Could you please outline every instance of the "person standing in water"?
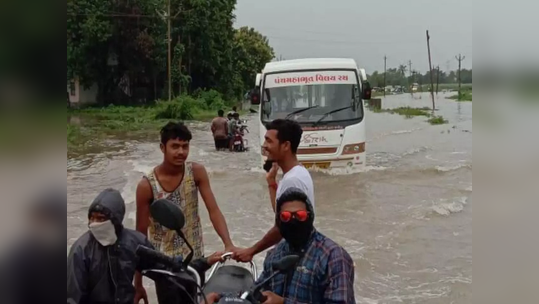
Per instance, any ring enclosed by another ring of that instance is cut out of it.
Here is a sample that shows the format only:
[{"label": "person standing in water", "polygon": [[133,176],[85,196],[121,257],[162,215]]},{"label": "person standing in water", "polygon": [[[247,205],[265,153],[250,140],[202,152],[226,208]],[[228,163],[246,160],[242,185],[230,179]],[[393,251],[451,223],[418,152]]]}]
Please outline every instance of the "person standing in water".
[{"label": "person standing in water", "polygon": [[214,138],[215,146],[216,150],[219,151],[229,148],[229,147],[228,124],[227,118],[224,118],[224,112],[222,109],[218,111],[218,116],[212,120],[211,126],[211,130]]},{"label": "person standing in water", "polygon": [[[198,193],[199,191],[208,211],[210,219],[215,230],[223,242],[226,252],[237,250],[230,238],[226,221],[217,203],[211,188],[209,178],[204,166],[194,162],[187,162],[192,134],[184,124],[170,122],[161,129],[161,142],[160,147],[164,157],[163,162],[142,178],[137,187],[136,194],[136,224],[137,230],[145,234],[156,249],[169,256],[187,256],[189,250],[182,239],[173,231],[166,229],[152,218],[149,211],[149,207],[153,201],[163,198],[170,200],[182,209],[185,216],[185,225],[183,232],[187,240],[194,248],[194,260],[204,255],[203,233],[199,215]],[[143,286],[141,273],[137,273],[135,280],[136,293],[135,303],[143,299],[147,302],[147,296]]]}]

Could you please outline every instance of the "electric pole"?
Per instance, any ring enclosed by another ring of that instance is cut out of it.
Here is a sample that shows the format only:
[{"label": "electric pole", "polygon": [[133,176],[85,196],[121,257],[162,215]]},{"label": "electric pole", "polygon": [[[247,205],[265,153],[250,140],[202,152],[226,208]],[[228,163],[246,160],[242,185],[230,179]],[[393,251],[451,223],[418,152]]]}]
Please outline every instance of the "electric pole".
[{"label": "electric pole", "polygon": [[[410,79],[412,79],[412,83],[413,85],[412,70],[412,62],[410,59],[408,63],[409,69]],[[407,81],[408,87],[408,88],[410,91],[411,96],[413,97],[413,90],[409,82],[410,81]]]},{"label": "electric pole", "polygon": [[430,37],[428,29],[426,32],[427,44],[429,60],[429,66],[431,85],[430,90],[432,101],[432,110],[435,111],[435,106],[434,87],[434,80],[433,73],[431,56],[430,43]]},{"label": "electric pole", "polygon": [[386,89],[387,83],[386,84],[387,77],[386,79],[387,75],[387,56],[384,56],[384,87],[383,89],[384,93],[384,97],[386,97]]},{"label": "electric pole", "polygon": [[436,94],[437,96],[439,91],[440,75],[440,68],[438,64],[437,69],[437,79],[436,90]]},{"label": "electric pole", "polygon": [[171,0],[167,0],[167,31],[168,53],[168,65],[167,63],[168,69],[168,100],[171,101],[172,91],[171,70],[171,20],[170,16],[171,12]]},{"label": "electric pole", "polygon": [[163,14],[158,11],[156,12],[162,17],[160,18],[166,19],[167,25],[167,49],[168,47],[167,54],[168,52],[167,56],[168,88],[168,100],[171,101],[172,97],[172,90],[171,67],[172,63],[171,44],[171,21],[178,16],[179,12],[173,17],[171,15],[171,0],[167,0],[167,11]]},{"label": "electric pole", "polygon": [[465,58],[465,56],[462,56],[460,53],[459,55],[455,57],[457,59],[458,63],[458,100],[461,101],[461,64],[462,62]]}]

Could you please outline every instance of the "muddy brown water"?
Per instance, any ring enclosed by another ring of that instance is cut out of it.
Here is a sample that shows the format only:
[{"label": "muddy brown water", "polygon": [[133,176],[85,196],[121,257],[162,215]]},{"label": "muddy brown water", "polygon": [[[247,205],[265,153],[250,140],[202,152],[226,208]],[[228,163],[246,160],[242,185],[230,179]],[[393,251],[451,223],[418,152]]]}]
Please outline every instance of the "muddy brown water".
[{"label": "muddy brown water", "polygon": [[[356,264],[355,279],[356,300],[360,303],[472,303],[472,103],[460,103],[445,99],[446,95],[440,94],[437,99],[438,114],[449,120],[449,124],[434,126],[429,125],[424,117],[407,118],[387,113],[377,114],[367,111],[367,169],[363,172],[313,172],[317,202],[316,226],[318,230],[341,244],[352,256]],[[249,133],[247,137],[252,150],[246,153],[215,152],[208,123],[189,123],[194,136],[189,159],[203,163],[209,172],[214,193],[227,220],[232,239],[237,246],[250,246],[270,228],[273,218],[263,172],[260,167],[257,116],[248,116]],[[129,206],[125,222],[128,227],[134,227],[134,198],[136,185],[142,175],[161,162],[157,133],[154,139],[120,138],[111,139],[78,155],[73,155],[67,159],[68,219],[67,242],[68,248],[87,228],[87,208],[94,197],[104,188],[113,187],[121,190]],[[423,107],[432,105],[428,94],[415,94],[414,99],[407,95],[389,96],[383,100],[383,108],[404,106]],[[212,227],[203,204],[201,210],[207,254],[223,248]],[[261,268],[264,253],[254,258]],[[151,303],[156,303],[150,286]],[[147,279],[144,284],[152,286]]]}]

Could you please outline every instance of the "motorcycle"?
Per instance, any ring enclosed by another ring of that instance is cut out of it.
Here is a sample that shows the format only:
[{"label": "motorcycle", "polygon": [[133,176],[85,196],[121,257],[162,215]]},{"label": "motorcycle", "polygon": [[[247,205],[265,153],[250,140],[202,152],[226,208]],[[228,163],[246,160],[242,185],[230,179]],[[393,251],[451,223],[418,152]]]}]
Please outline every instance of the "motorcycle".
[{"label": "motorcycle", "polygon": [[246,138],[245,140],[245,132],[249,133],[248,127],[247,126],[244,121],[244,124],[239,125],[239,128],[233,139],[233,151],[236,152],[244,152],[248,151],[248,142]]},{"label": "motorcycle", "polygon": [[197,270],[190,265],[193,257],[193,248],[187,241],[181,230],[185,223],[185,217],[181,210],[169,200],[161,199],[153,202],[150,206],[151,216],[164,227],[176,231],[191,251],[185,259],[172,258],[152,249],[142,246],[137,247],[136,254],[149,265],[160,265],[164,266],[154,269],[146,269],[142,271],[143,275],[157,282],[165,280],[180,291],[186,298],[190,299],[191,304],[198,304],[206,301],[205,293],[217,293],[221,296],[218,303],[225,303],[229,302],[258,304],[266,301],[261,291],[271,279],[278,274],[287,272],[295,267],[300,258],[297,254],[286,256],[272,265],[273,271],[271,276],[259,284],[255,284],[258,272],[254,263],[250,262],[251,270],[238,266],[223,264],[232,257],[231,252],[223,255],[223,261],[219,262],[212,267],[205,285],[201,276]]}]

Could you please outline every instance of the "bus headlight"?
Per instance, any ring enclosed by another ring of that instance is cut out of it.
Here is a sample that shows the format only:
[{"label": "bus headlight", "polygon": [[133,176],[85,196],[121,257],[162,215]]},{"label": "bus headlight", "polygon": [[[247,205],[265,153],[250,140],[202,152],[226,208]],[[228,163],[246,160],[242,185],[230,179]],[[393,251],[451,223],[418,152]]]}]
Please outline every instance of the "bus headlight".
[{"label": "bus headlight", "polygon": [[345,155],[353,154],[357,154],[365,152],[365,143],[357,143],[355,144],[351,144],[344,146],[342,154]]}]

